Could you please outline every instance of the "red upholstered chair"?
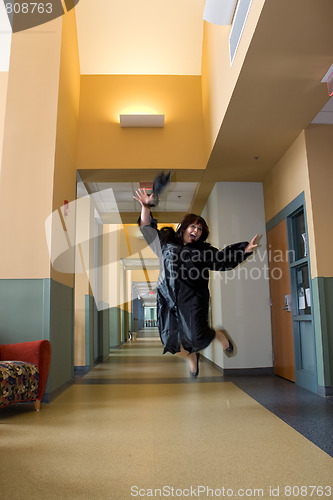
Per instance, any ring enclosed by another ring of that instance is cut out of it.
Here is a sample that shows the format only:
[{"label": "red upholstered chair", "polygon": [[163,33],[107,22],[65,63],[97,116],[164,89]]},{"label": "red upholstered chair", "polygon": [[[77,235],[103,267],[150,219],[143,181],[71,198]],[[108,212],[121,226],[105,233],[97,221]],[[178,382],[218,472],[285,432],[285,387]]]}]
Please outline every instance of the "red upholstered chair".
[{"label": "red upholstered chair", "polygon": [[[25,342],[21,343],[0,345],[0,363],[4,361],[16,361],[28,363],[31,363],[37,366],[39,374],[38,379],[38,391],[36,390],[33,397],[29,396],[26,399],[23,394],[20,401],[34,401],[35,410],[40,411],[40,404],[44,394],[48,377],[51,358],[51,345],[49,341],[45,340],[38,340],[40,341]],[[12,400],[7,403],[3,402],[2,406],[18,402],[18,400]]]}]

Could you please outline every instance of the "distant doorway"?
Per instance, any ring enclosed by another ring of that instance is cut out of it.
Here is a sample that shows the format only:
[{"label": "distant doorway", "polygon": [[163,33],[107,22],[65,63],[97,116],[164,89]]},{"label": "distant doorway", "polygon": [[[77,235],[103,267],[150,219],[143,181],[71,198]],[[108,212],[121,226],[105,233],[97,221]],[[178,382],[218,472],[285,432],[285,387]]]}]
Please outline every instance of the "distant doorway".
[{"label": "distant doorway", "polygon": [[156,306],[145,306],[144,309],[144,327],[147,328],[156,328],[157,326],[157,310]]}]

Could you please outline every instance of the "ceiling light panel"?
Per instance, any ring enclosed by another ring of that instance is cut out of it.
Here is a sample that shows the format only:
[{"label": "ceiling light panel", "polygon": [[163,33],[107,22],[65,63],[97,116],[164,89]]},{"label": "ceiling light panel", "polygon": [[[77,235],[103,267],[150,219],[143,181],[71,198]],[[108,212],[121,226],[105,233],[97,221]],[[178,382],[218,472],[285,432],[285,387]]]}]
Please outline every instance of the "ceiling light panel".
[{"label": "ceiling light panel", "polygon": [[[132,198],[139,186],[139,183],[111,183],[106,182],[102,183],[89,183],[88,188],[100,213],[103,215],[105,221],[108,213],[113,214],[119,212],[140,212],[140,204]],[[197,183],[173,183],[171,182],[166,190],[161,194],[159,204],[154,210],[160,212],[188,212],[195,192],[197,188]]]}]

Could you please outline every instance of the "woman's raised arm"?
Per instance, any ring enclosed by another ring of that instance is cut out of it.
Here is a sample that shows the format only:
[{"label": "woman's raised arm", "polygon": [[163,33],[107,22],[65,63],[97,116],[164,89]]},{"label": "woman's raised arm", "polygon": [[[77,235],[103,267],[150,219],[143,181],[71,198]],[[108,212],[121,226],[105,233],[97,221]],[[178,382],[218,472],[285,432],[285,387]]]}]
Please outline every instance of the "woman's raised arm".
[{"label": "woman's raised arm", "polygon": [[139,188],[136,192],[136,196],[132,197],[137,200],[141,205],[141,209],[140,226],[145,226],[150,224],[150,206],[153,204],[154,200],[154,196],[152,192],[149,196],[147,193],[145,188]]}]

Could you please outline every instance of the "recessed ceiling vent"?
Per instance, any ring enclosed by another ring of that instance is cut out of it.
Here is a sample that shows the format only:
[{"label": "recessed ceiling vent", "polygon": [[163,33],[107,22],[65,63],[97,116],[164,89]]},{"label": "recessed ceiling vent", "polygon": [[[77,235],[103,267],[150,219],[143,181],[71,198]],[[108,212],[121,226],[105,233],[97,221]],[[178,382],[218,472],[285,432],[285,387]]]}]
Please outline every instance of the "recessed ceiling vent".
[{"label": "recessed ceiling vent", "polygon": [[229,38],[230,61],[230,65],[232,65],[244,28],[245,24],[252,1],[253,0],[239,0],[237,6]]}]

